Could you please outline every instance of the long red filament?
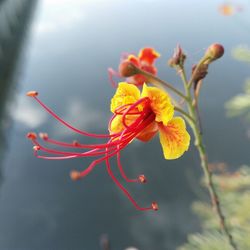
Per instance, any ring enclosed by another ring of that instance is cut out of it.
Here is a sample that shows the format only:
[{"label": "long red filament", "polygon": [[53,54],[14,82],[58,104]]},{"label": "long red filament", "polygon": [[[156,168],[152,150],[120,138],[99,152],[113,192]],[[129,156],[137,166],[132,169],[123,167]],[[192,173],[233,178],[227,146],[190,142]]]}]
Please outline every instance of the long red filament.
[{"label": "long red filament", "polygon": [[50,114],[57,120],[63,124],[70,129],[79,134],[91,137],[100,138],[109,138],[115,136],[114,134],[110,135],[106,134],[95,134],[86,132],[78,129],[72,126],[57,115],[38,98],[35,96],[32,97]]},{"label": "long red filament", "polygon": [[[80,172],[74,170],[71,176],[75,180],[86,176],[99,164],[104,161],[106,162],[106,167],[108,173],[115,183],[124,193],[135,207],[137,209],[142,211],[149,210],[158,210],[158,206],[155,202],[149,207],[140,207],[127,190],[122,185],[114,175],[110,167],[109,159],[115,156],[117,157],[117,164],[122,177],[128,182],[138,182],[145,183],[146,179],[144,175],[139,175],[139,177],[135,179],[131,179],[127,177],[121,163],[120,152],[123,149],[134,139],[148,126],[154,121],[155,117],[154,113],[151,111],[149,98],[145,97],[132,104],[127,104],[119,107],[115,111],[109,122],[109,129],[111,132],[111,125],[113,120],[120,114],[124,128],[121,132],[110,134],[95,134],[82,131],[72,126],[57,115],[41,101],[37,98],[37,94],[31,95],[50,115],[51,115],[57,120],[70,129],[79,134],[86,136],[97,138],[109,138],[108,143],[92,144],[72,143],[62,142],[49,138],[47,134],[41,134],[41,137],[45,143],[51,144],[66,148],[85,149],[85,152],[77,152],[63,151],[54,149],[50,149],[42,145],[37,141],[36,134],[30,132],[27,136],[34,143],[34,155],[39,158],[54,160],[60,160],[84,157],[100,157],[99,159],[93,160],[89,166],[84,170]],[[38,154],[38,151],[42,151],[48,154],[52,154],[53,156],[42,155]],[[130,119],[131,123],[127,125],[127,120]],[[136,116],[131,119],[127,116]]]},{"label": "long red filament", "polygon": [[106,161],[106,165],[107,171],[108,173],[115,183],[124,193],[129,199],[136,209],[142,211],[152,210],[152,206],[148,207],[140,207],[130,194],[121,184],[116,178],[113,173],[111,169],[110,163],[109,162],[109,158],[107,158]]},{"label": "long red filament", "polygon": [[117,164],[120,172],[125,181],[130,182],[138,182],[138,179],[132,179],[128,178],[123,169],[120,158],[120,150],[117,154]]}]

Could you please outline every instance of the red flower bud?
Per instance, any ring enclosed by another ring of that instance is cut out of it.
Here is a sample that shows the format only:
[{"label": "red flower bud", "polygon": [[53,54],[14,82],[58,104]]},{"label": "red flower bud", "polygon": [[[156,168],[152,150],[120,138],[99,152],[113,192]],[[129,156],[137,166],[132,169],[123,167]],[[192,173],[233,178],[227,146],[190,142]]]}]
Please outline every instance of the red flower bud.
[{"label": "red flower bud", "polygon": [[119,66],[119,72],[122,77],[128,77],[132,76],[139,73],[138,72],[138,71],[135,65],[127,60],[125,61],[123,61]]},{"label": "red flower bud", "polygon": [[213,44],[209,46],[205,54],[205,57],[209,58],[208,59],[208,63],[212,63],[211,62],[218,59],[223,56],[224,52],[224,47],[220,44]]}]

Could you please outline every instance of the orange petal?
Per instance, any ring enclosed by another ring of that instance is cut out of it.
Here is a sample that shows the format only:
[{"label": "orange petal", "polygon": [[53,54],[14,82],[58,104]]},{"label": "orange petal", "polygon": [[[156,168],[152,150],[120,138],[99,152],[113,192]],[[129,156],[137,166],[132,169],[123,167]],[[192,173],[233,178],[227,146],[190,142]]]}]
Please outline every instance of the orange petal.
[{"label": "orange petal", "polygon": [[143,65],[141,68],[141,69],[154,75],[157,75],[157,68],[152,65]]},{"label": "orange petal", "polygon": [[223,4],[225,5],[220,6],[219,11],[220,11],[222,15],[229,16],[233,15],[235,11],[234,10],[233,6],[227,4]]},{"label": "orange petal", "polygon": [[155,122],[153,122],[150,124],[144,129],[143,130],[136,138],[144,142],[146,142],[152,139],[158,131],[158,124]]},{"label": "orange petal", "polygon": [[162,122],[158,124],[159,128],[160,143],[161,143],[165,159],[176,159],[183,155],[184,152],[188,150],[190,142],[190,136],[186,129],[185,123],[183,119],[180,117],[175,117],[169,122],[167,126],[164,126]]},{"label": "orange petal", "polygon": [[127,60],[134,64],[135,66],[140,67],[140,62],[138,58],[134,55],[133,56],[132,54],[128,56]]},{"label": "orange petal", "polygon": [[150,65],[154,63],[155,59],[156,59],[161,56],[160,55],[160,54],[152,48],[143,48],[139,53],[138,57],[141,62],[148,64],[150,64]]},{"label": "orange petal", "polygon": [[146,80],[146,77],[140,74],[137,74],[133,76],[128,78],[127,80],[128,82],[137,86],[140,86],[144,84]]}]

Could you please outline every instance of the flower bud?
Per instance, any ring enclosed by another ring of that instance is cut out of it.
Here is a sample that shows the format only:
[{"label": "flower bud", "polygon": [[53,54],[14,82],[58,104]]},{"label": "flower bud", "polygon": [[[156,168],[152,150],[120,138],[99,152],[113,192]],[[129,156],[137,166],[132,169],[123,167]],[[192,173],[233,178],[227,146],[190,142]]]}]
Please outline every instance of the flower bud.
[{"label": "flower bud", "polygon": [[192,68],[192,74],[196,73],[195,74],[194,76],[193,74],[193,81],[195,84],[199,81],[205,78],[208,72],[208,64],[203,64],[197,69],[199,70],[196,70],[197,66],[198,65],[194,65]]},{"label": "flower bud", "polygon": [[132,76],[139,73],[138,72],[138,71],[136,66],[132,63],[127,60],[123,61],[119,66],[119,72],[122,77],[128,77]]},{"label": "flower bud", "polygon": [[181,47],[179,46],[181,45],[177,45],[177,47],[175,48],[173,56],[169,59],[168,64],[171,67],[178,66],[183,67],[186,57],[186,56],[183,51]]},{"label": "flower bud", "polygon": [[224,52],[224,47],[220,44],[213,44],[209,46],[205,53],[205,57],[207,57],[208,61],[206,63],[208,64],[215,60],[216,60],[223,56]]}]

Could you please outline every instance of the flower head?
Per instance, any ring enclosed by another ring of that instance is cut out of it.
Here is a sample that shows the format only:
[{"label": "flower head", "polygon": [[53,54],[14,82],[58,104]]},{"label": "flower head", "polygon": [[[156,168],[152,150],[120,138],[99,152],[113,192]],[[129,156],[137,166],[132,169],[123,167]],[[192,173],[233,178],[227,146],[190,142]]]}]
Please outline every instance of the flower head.
[{"label": "flower head", "polygon": [[111,134],[121,132],[129,128],[130,131],[134,133],[133,139],[135,138],[145,142],[151,139],[159,132],[160,139],[165,159],[175,159],[180,157],[189,147],[190,137],[186,129],[184,120],[180,117],[174,117],[174,107],[168,94],[164,91],[155,87],[149,87],[144,83],[141,95],[140,90],[135,86],[121,81],[118,86],[117,90],[111,101],[111,111],[116,114],[112,120],[111,120],[109,128]]},{"label": "flower head", "polygon": [[110,68],[109,71],[109,75],[110,79],[114,86],[115,85],[116,85],[113,80],[113,76],[115,75],[121,77],[126,77],[126,81],[137,86],[143,85],[146,79],[143,75],[137,73],[135,69],[136,68],[131,67],[131,64],[145,71],[154,75],[158,74],[157,73],[157,69],[154,65],[155,60],[161,55],[152,48],[143,48],[143,50],[142,48],[137,56],[136,56],[132,54],[129,54],[122,58],[119,68],[119,73],[115,72],[114,70]]},{"label": "flower head", "polygon": [[[146,142],[151,139],[159,132],[160,139],[165,159],[175,159],[181,156],[189,147],[190,136],[186,130],[185,124],[183,119],[179,117],[173,117],[174,113],[174,108],[167,93],[154,87],[148,87],[145,83],[141,94],[136,86],[123,82],[118,85],[116,92],[111,101],[110,109],[113,114],[110,120],[108,128],[110,134],[96,134],[85,132],[74,127],[62,119],[57,115],[39,99],[37,92],[28,92],[27,95],[33,98],[49,113],[57,120],[75,133],[105,141],[100,143],[92,144],[83,144],[77,141],[69,142],[63,142],[52,139],[47,133],[39,133],[39,137],[44,143],[40,143],[36,134],[31,132],[26,135],[33,143],[34,154],[37,158],[59,160],[86,157],[93,157],[95,158],[89,166],[84,171],[72,171],[70,175],[73,180],[79,180],[87,175],[99,164],[104,162],[108,173],[115,183],[124,193],[138,210],[158,210],[158,205],[155,201],[148,207],[140,207],[115,176],[108,160],[113,157],[117,157],[117,164],[121,174],[125,181],[129,182],[146,183],[146,177],[141,173],[136,179],[131,179],[126,176],[121,163],[120,155],[120,151],[126,147],[131,142],[136,139]],[[63,148],[62,150],[47,148],[48,143]]]},{"label": "flower head", "polygon": [[230,16],[234,14],[235,13],[235,9],[234,6],[233,6],[229,4],[224,4],[220,6],[219,7],[219,11],[222,15],[226,16]]}]

